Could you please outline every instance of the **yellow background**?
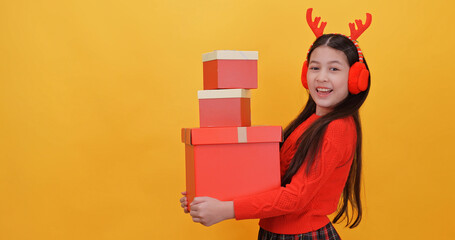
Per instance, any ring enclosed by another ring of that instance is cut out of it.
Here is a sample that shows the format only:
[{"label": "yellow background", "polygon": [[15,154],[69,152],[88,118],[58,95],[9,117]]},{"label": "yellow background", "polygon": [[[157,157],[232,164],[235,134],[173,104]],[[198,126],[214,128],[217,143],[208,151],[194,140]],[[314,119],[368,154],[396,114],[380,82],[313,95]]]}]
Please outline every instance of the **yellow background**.
[{"label": "yellow background", "polygon": [[372,85],[369,97],[361,112],[364,132],[364,150],[365,216],[360,226],[353,230],[335,225],[343,239],[451,239],[455,236],[454,217],[454,108],[454,2],[449,0],[311,1],[217,0],[189,1],[179,0],[44,1],[2,0],[0,4],[0,240],[31,239],[256,239],[257,220],[238,221],[230,220],[208,228],[192,222],[179,206],[180,191],[184,190],[184,147],[180,140],[180,127],[198,127],[197,91],[202,89],[202,54],[218,49],[252,50],[259,51],[259,88],[252,91],[252,121],[254,125],[286,125],[301,109],[307,96],[299,81],[301,65],[314,36],[304,20],[307,7],[315,7],[313,16],[322,16],[328,23],[325,31],[349,34],[348,23],[356,19],[365,19],[365,11],[373,14],[373,24],[359,39],[372,73]]}]

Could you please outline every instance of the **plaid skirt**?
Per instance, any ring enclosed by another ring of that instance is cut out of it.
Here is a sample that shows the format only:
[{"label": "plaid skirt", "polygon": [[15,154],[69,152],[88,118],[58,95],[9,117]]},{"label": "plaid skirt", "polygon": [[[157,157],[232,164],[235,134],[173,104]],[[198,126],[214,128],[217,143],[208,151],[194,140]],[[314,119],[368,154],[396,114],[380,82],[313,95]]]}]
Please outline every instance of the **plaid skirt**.
[{"label": "plaid skirt", "polygon": [[307,233],[292,235],[282,234],[278,234],[267,231],[261,228],[260,228],[258,236],[258,240],[341,240],[340,236],[338,234],[332,224],[333,223],[330,223],[325,226],[315,231]]}]

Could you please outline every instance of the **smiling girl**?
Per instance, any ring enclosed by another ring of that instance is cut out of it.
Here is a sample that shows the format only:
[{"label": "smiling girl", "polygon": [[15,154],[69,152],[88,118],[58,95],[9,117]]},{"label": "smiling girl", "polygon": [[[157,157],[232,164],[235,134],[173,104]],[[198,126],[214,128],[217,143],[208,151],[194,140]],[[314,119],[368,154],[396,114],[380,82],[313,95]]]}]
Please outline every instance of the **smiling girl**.
[{"label": "smiling girl", "polygon": [[[309,92],[309,97],[303,110],[284,130],[284,141],[280,149],[281,175],[282,182],[280,188],[262,193],[235,199],[231,201],[222,201],[207,197],[197,197],[191,204],[191,215],[194,222],[208,226],[227,219],[245,219],[260,218],[260,229],[258,239],[341,239],[327,216],[338,211],[332,222],[336,223],[347,218],[347,226],[354,228],[361,222],[362,214],[360,192],[362,157],[362,136],[359,109],[367,97],[370,86],[370,76],[368,68],[356,40],[371,23],[371,15],[367,14],[367,21],[364,26],[360,20],[356,20],[358,31],[351,25],[351,37],[338,34],[322,34],[325,23],[318,27],[319,17],[313,22],[311,16],[311,8],[307,12],[307,20],[317,38],[309,50],[302,72],[302,83]],[[180,199],[184,212],[188,213],[186,196]],[[349,207],[353,210],[352,214],[348,214]]]}]

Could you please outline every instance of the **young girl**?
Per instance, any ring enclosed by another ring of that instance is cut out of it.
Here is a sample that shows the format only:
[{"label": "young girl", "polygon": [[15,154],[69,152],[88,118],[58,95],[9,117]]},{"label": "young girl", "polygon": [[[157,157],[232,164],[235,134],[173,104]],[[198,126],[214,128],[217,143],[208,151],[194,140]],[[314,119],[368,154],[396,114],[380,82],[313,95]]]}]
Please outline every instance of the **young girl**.
[{"label": "young girl", "polygon": [[[280,148],[282,187],[277,189],[262,193],[235,199],[231,201],[221,201],[207,197],[196,197],[191,204],[191,215],[194,222],[198,222],[208,226],[230,218],[243,219],[260,218],[260,229],[258,239],[341,239],[327,216],[338,210],[333,222],[338,222],[347,217],[347,225],[353,228],[359,224],[362,217],[360,194],[360,183],[362,159],[361,151],[362,143],[361,125],[358,112],[368,94],[370,86],[370,77],[368,68],[356,40],[371,22],[371,15],[367,14],[367,21],[364,26],[360,20],[356,20],[358,31],[351,25],[351,38],[338,34],[322,34],[325,22],[318,28],[319,17],[312,23],[311,8],[307,12],[307,20],[317,38],[309,50],[302,74],[302,83],[309,91],[309,97],[305,107],[296,119],[291,122],[284,132],[284,142]],[[188,213],[186,196],[180,199],[184,212]],[[349,203],[353,211],[353,217],[348,214]]]}]

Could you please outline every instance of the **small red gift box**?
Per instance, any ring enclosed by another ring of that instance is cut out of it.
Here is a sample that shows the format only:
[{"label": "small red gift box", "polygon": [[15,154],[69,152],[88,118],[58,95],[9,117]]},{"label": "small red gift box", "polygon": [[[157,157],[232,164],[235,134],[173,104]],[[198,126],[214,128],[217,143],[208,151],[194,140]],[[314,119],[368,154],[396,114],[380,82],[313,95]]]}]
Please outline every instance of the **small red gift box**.
[{"label": "small red gift box", "polygon": [[209,53],[203,54],[203,74],[204,90],[215,89],[255,89],[258,87],[257,76],[257,69],[258,51],[245,51],[223,50],[217,50]]},{"label": "small red gift box", "polygon": [[198,91],[199,106],[200,126],[201,128],[206,127],[228,127],[247,126],[251,126],[250,97],[251,97],[250,90],[242,89],[225,89],[221,90],[204,90]]},{"label": "small red gift box", "polygon": [[182,140],[185,144],[186,172],[186,184],[188,201],[189,205],[196,196],[207,196],[226,201],[232,200],[237,197],[258,193],[280,187],[280,165],[279,144],[282,140],[282,128],[278,126],[254,126],[248,127],[208,128],[182,128]]}]

